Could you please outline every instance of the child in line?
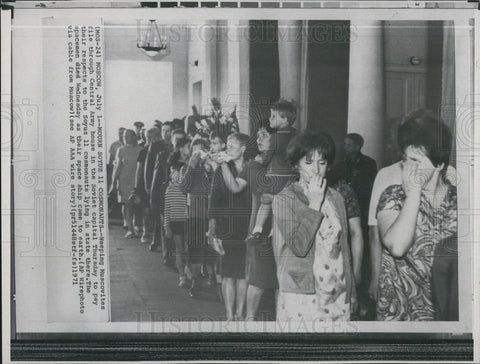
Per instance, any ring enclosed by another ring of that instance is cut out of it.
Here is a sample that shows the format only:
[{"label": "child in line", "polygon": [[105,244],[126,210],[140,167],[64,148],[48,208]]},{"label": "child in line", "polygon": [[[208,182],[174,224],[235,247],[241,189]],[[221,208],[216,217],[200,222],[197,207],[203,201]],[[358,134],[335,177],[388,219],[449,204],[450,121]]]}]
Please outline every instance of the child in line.
[{"label": "child in line", "polygon": [[262,232],[265,224],[272,211],[273,196],[282,191],[285,186],[296,178],[297,174],[295,170],[289,165],[286,155],[287,147],[289,143],[297,133],[296,129],[292,126],[296,119],[296,108],[293,100],[289,101],[282,99],[272,105],[269,122],[270,122],[270,128],[274,130],[271,141],[272,144],[266,158],[268,163],[267,172],[261,187],[261,204],[258,210],[254,227],[246,241],[250,243],[262,240],[266,238]]},{"label": "child in line", "polygon": [[177,140],[174,147],[174,151],[170,157],[168,162],[170,166],[170,175],[169,184],[166,190],[165,197],[165,211],[164,215],[165,229],[165,234],[166,238],[173,238],[175,245],[175,257],[176,265],[179,275],[179,286],[183,288],[188,288],[187,277],[185,273],[186,261],[186,247],[185,236],[187,216],[187,197],[182,191],[179,186],[181,181],[181,168],[185,166],[190,155],[190,142],[187,138],[182,138]]},{"label": "child in line", "polygon": [[201,268],[202,264],[206,266],[209,274],[208,276],[210,284],[214,284],[214,279],[213,267],[215,259],[215,253],[208,247],[206,234],[208,230],[208,199],[209,189],[213,172],[207,172],[204,165],[210,145],[205,140],[198,138],[192,142],[191,156],[187,165],[182,168],[182,179],[179,186],[182,191],[188,196],[189,203],[187,227],[188,265],[190,273],[192,277],[192,283],[189,292],[190,296],[194,298],[198,296],[201,290]]}]

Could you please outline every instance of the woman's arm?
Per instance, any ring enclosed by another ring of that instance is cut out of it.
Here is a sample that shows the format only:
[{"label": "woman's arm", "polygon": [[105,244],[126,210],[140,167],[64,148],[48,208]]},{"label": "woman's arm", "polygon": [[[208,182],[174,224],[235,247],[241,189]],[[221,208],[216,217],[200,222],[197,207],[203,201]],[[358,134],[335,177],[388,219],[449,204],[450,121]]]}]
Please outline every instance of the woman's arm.
[{"label": "woman's arm", "polygon": [[278,228],[286,244],[297,257],[305,257],[313,246],[318,229],[323,218],[323,214],[317,210],[297,201],[295,196],[290,196],[279,194],[274,197],[272,209],[273,213],[274,223]]},{"label": "woman's arm", "polygon": [[179,183],[178,185],[181,191],[185,194],[191,192],[193,181],[193,168],[189,165],[185,166],[180,171],[180,176]]},{"label": "woman's arm", "polygon": [[209,237],[211,236],[215,236],[216,234],[216,219],[212,218],[210,218],[208,222],[208,231],[207,233]]},{"label": "woman's arm", "polygon": [[116,187],[120,174],[122,166],[122,163],[120,155],[120,149],[121,148],[117,149],[117,153],[116,155],[114,169],[112,175],[112,180],[110,188],[110,192],[111,191]]},{"label": "woman's arm", "polygon": [[377,225],[371,225],[369,228],[369,243],[370,249],[371,271],[371,278],[369,288],[368,290],[370,297],[376,301],[377,299],[378,284],[381,268],[382,246],[380,240],[379,231]]},{"label": "woman's arm", "polygon": [[247,181],[239,177],[235,178],[232,173],[228,164],[228,163],[225,162],[221,164],[222,173],[224,181],[226,186],[230,191],[234,193],[238,193],[244,190],[247,186]]},{"label": "woman's arm", "polygon": [[408,194],[400,211],[396,210],[382,210],[378,212],[377,218],[379,231],[382,243],[385,247],[394,257],[399,258],[403,257],[408,251],[413,243],[416,224],[420,203],[420,192]]},{"label": "woman's arm", "polygon": [[351,241],[351,245],[353,265],[353,270],[356,284],[358,285],[361,281],[362,277],[361,278],[362,264],[364,243],[360,217],[353,217],[348,220]]},{"label": "woman's arm", "polygon": [[143,186],[145,185],[141,186],[144,179],[142,178],[142,174],[144,171],[144,163],[137,161],[135,177],[135,186],[134,184],[135,190],[136,190],[141,187],[145,187]]}]

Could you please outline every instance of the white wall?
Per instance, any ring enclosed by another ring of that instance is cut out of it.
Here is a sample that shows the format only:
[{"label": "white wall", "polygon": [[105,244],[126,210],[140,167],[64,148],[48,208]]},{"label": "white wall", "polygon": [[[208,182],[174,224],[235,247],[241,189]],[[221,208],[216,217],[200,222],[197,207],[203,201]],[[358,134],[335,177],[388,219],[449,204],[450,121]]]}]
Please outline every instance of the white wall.
[{"label": "white wall", "polygon": [[[202,113],[208,112],[211,98],[218,98],[225,109],[230,109],[237,105],[237,117],[239,118],[240,132],[249,133],[249,102],[248,98],[249,88],[249,45],[248,40],[245,36],[245,27],[248,26],[248,21],[229,21],[205,21],[191,28],[189,51],[189,96],[190,104],[193,104],[193,98],[192,85],[198,81],[202,81]],[[198,61],[198,66],[195,66],[195,61]],[[217,44],[216,39],[222,40]]]},{"label": "white wall", "polygon": [[[178,26],[179,22],[166,26],[166,35],[169,41],[170,49],[170,53],[164,57],[158,56],[150,57],[136,47],[137,37],[137,23],[131,21],[119,22],[111,22],[105,21],[105,58],[107,62],[115,60],[128,61],[134,66],[138,62],[138,67],[146,63],[162,63],[166,62],[171,63],[173,67],[172,90],[172,114],[171,118],[181,118],[191,112],[188,97],[188,76],[189,72],[188,65],[188,50],[189,46],[188,35],[188,26]],[[154,93],[157,88],[149,90],[145,87],[144,92],[146,94]],[[161,76],[155,75],[154,80],[159,83],[163,82]],[[157,97],[157,102],[163,105],[164,101],[161,97]],[[107,132],[110,136],[110,131],[107,118]],[[147,123],[153,122],[155,120],[141,120]],[[164,23],[157,21],[161,29]],[[160,114],[157,119],[165,121]],[[113,140],[107,139],[108,144]],[[146,118],[151,117],[146,114]]]},{"label": "white wall", "polygon": [[107,139],[108,145],[119,137],[117,131],[119,127],[133,128],[133,122],[142,120],[147,128],[152,127],[154,119],[163,120],[171,120],[173,116],[173,103],[172,95],[173,83],[172,62],[160,62],[120,60],[111,60],[106,62],[105,71],[105,115],[107,122]]}]

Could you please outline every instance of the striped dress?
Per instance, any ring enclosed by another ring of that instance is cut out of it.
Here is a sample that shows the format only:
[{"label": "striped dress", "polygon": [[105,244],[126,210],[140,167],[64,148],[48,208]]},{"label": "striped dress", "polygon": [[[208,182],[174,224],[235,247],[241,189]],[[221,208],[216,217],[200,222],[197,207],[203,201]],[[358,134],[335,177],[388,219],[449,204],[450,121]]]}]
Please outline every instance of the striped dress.
[{"label": "striped dress", "polygon": [[188,216],[187,205],[187,197],[182,191],[179,186],[181,179],[181,175],[180,171],[172,168],[170,172],[170,181],[165,194],[165,199],[164,222],[166,227],[172,222],[185,222]]}]

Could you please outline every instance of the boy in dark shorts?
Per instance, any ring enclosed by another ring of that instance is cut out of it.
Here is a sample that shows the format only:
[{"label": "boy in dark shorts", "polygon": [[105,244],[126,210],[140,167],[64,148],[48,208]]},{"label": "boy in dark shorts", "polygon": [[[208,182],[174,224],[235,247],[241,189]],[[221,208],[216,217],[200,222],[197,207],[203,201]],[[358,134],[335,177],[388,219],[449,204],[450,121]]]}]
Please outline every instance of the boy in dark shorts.
[{"label": "boy in dark shorts", "polygon": [[247,238],[247,242],[252,242],[259,241],[265,238],[262,232],[266,221],[271,214],[272,208],[273,196],[281,192],[286,185],[296,178],[297,173],[289,164],[286,157],[286,149],[291,139],[296,135],[297,131],[292,126],[296,119],[296,108],[294,102],[281,99],[271,106],[270,128],[274,130],[272,137],[272,144],[267,159],[268,166],[261,192],[261,204],[258,210],[255,224],[250,236]]}]

